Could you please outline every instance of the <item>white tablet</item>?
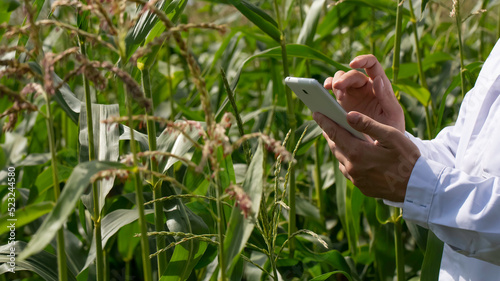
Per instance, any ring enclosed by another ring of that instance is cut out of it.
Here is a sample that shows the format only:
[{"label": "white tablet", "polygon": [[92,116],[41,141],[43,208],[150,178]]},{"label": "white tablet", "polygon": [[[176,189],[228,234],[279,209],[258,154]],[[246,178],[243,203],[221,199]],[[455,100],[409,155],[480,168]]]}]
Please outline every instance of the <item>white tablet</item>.
[{"label": "white tablet", "polygon": [[317,80],[308,78],[287,77],[284,81],[312,112],[319,112],[328,117],[344,128],[359,139],[366,140],[370,139],[362,133],[352,128],[348,123],[346,119],[346,112],[334,98]]}]

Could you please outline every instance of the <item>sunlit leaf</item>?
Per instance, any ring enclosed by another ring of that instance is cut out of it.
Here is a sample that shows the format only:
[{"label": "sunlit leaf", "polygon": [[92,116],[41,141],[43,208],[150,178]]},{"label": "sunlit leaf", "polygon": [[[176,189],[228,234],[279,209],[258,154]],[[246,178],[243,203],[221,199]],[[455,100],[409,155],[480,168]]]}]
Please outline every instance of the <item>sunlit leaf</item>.
[{"label": "sunlit leaf", "polygon": [[108,169],[115,168],[125,168],[124,164],[113,162],[99,162],[93,161],[89,162],[83,163],[75,167],[65,186],[60,195],[59,199],[54,207],[35,234],[33,236],[26,248],[19,254],[18,259],[22,260],[44,249],[47,244],[52,240],[57,232],[66,221],[69,215],[74,211],[76,204],[80,196],[90,183],[90,178],[98,172]]},{"label": "sunlit leaf", "polygon": [[281,32],[279,31],[276,23],[267,13],[256,6],[244,0],[229,0],[230,3],[235,7],[249,20],[257,26],[264,32],[276,41],[279,42],[280,40]]},{"label": "sunlit leaf", "polygon": [[315,0],[312,4],[308,12],[303,25],[302,26],[297,42],[299,44],[306,45],[310,45],[315,35],[319,20],[319,18],[323,11],[325,0]]}]

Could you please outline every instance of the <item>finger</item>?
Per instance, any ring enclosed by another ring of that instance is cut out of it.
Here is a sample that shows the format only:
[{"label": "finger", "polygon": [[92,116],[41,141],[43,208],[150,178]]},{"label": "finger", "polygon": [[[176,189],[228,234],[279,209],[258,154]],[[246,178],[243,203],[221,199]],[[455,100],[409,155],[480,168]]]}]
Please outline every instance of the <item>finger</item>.
[{"label": "finger", "polygon": [[332,88],[332,83],[338,79],[340,77],[345,74],[345,72],[340,70],[338,71],[337,71],[333,77],[328,77],[324,82],[324,87],[329,90],[333,89]]},{"label": "finger", "polygon": [[348,160],[345,154],[338,148],[336,146],[335,142],[332,141],[324,131],[323,134],[323,135],[326,140],[331,151],[335,156],[340,163],[347,163]]},{"label": "finger", "polygon": [[353,182],[353,178],[351,176],[347,171],[347,170],[343,164],[339,162],[339,169],[344,176],[352,182]]},{"label": "finger", "polygon": [[374,79],[378,76],[382,77],[386,76],[385,72],[383,68],[377,59],[374,55],[363,55],[355,58],[350,62],[350,66],[353,68],[364,68],[367,74],[370,78]]},{"label": "finger", "polygon": [[378,143],[385,147],[395,147],[400,137],[404,135],[396,129],[390,126],[380,123],[365,115],[354,111],[352,111],[347,114],[347,120],[350,125],[356,130],[366,134],[376,140],[376,143]]},{"label": "finger", "polygon": [[316,122],[323,130],[327,134],[328,138],[334,142],[336,146],[343,152],[347,154],[361,142],[364,142],[355,137],[350,133],[335,122],[330,119],[324,115],[318,112],[314,112],[313,117]]},{"label": "finger", "polygon": [[330,90],[332,89],[332,83],[333,77],[329,77],[324,81],[324,85],[323,85],[325,89]]},{"label": "finger", "polygon": [[345,90],[349,88],[351,88],[358,89],[366,86],[369,81],[368,77],[362,73],[356,70],[351,70],[343,75],[337,79],[332,83],[332,88],[340,90]]},{"label": "finger", "polygon": [[399,102],[393,92],[392,87],[387,87],[382,78],[379,76],[373,80],[374,93],[381,105],[384,110],[391,115],[396,114],[400,108]]}]

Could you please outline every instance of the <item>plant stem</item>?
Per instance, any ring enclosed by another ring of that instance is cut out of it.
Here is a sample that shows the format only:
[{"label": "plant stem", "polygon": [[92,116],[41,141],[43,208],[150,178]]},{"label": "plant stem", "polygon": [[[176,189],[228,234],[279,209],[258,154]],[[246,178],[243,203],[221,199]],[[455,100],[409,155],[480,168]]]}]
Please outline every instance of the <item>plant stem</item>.
[{"label": "plant stem", "polygon": [[[400,209],[395,207],[394,214],[394,232],[395,238],[396,260],[397,280],[401,281],[405,280],[404,263],[404,256],[402,238],[401,236],[402,230],[400,215]],[[403,10],[402,6],[403,2],[398,2],[396,20],[396,36],[394,44],[393,70],[393,83],[397,84],[400,62],[400,51],[402,32],[402,16]],[[418,46],[418,37],[417,35],[416,42]],[[416,23],[415,26],[415,30],[414,34],[416,34]],[[412,3],[410,1],[410,7],[412,7]],[[422,75],[423,77],[423,70]]]},{"label": "plant stem", "polygon": [[[141,233],[141,238],[142,258],[144,274],[144,280],[148,281],[152,281],[151,267],[151,263],[149,257],[149,243],[147,235],[147,222],[145,218],[144,207],[143,188],[140,174],[137,170],[131,174],[132,179],[135,185],[136,195],[136,202],[138,210],[139,218],[139,222]],[[128,124],[130,128],[130,146],[132,154],[134,167],[137,169],[138,163],[136,155],[137,155],[137,149],[134,137],[133,123],[132,118],[132,107],[130,99],[128,95],[127,89],[124,89],[126,105],[127,105],[127,113],[129,121]]]},{"label": "plant stem", "polygon": [[[479,55],[480,60],[484,60],[484,56],[485,44],[484,40],[485,35],[485,31],[484,31],[486,27],[484,26],[487,13],[483,13],[481,16],[479,23],[480,32],[480,36]],[[482,6],[481,9],[486,10],[489,0],[483,0]]]},{"label": "plant stem", "polygon": [[323,218],[323,213],[324,215],[321,192],[322,185],[321,178],[321,169],[320,156],[321,154],[320,147],[321,149],[319,139],[317,139],[314,144],[315,150],[315,167],[313,175],[314,177],[314,182],[316,194],[316,200],[318,208],[320,213],[320,217]]},{"label": "plant stem", "polygon": [[214,172],[215,174],[215,187],[217,203],[217,222],[219,246],[219,252],[218,256],[220,276],[220,280],[226,281],[226,271],[225,273],[226,267],[224,253],[224,243],[225,227],[224,222],[225,220],[224,216],[222,199],[221,197],[223,192],[222,187],[219,180],[219,174],[216,168]]},{"label": "plant stem", "polygon": [[126,260],[125,263],[125,281],[129,281],[130,279],[130,260]]},{"label": "plant stem", "polygon": [[[288,204],[290,208],[289,213],[288,233],[288,237],[291,237],[289,243],[289,253],[290,257],[294,257],[295,244],[295,240],[291,235],[296,232],[296,213],[295,198],[296,194],[295,189],[296,188],[295,181],[295,167],[290,163],[288,164],[292,166],[290,170],[290,187],[289,191]],[[285,88],[287,103],[287,118],[290,125],[291,133],[287,147],[293,149],[294,143],[295,143],[294,136],[297,124],[295,116],[293,99],[290,88],[286,87]],[[275,0],[274,3],[279,29],[281,33],[280,39],[280,43],[282,54],[282,61],[284,74],[285,78],[289,76],[288,61],[286,47],[286,40],[281,21],[278,2],[279,1]]]},{"label": "plant stem", "polygon": [[166,50],[167,69],[168,83],[168,88],[170,100],[170,107],[171,109],[170,120],[175,121],[175,108],[173,88],[173,81],[171,71],[171,53],[169,44],[170,38],[167,38],[165,42]]},{"label": "plant stem", "polygon": [[417,60],[418,69],[421,86],[427,89],[428,89],[428,85],[424,74],[422,62],[422,58],[420,46],[419,41],[417,25],[417,20],[415,16],[413,7],[412,2],[412,0],[409,0],[410,12],[411,19],[413,31],[415,42],[415,49]]},{"label": "plant stem", "polygon": [[[167,266],[167,257],[165,251],[159,251],[166,247],[165,237],[157,236],[156,239],[156,249],[159,253],[157,257],[158,269],[158,279],[160,279]],[[152,104],[149,112],[146,112],[146,116],[150,115],[154,116],[154,106],[152,100],[152,94],[149,69],[141,69],[141,81],[146,98],[151,100]],[[155,228],[157,232],[164,231],[164,219],[163,204],[159,201],[155,201],[154,206],[154,212]],[[156,151],[157,147],[156,138],[156,125],[154,120],[148,119],[147,124],[148,143],[150,151]],[[162,197],[161,185],[156,177],[152,173],[150,181],[153,189],[153,199],[156,200]],[[158,162],[153,155],[150,158],[151,171],[155,172],[159,172]]]},{"label": "plant stem", "polygon": [[[104,280],[104,261],[102,244],[101,217],[99,207],[99,194],[97,182],[92,182],[93,208],[94,235],[96,244],[96,279],[99,281]],[[86,116],[88,136],[88,144],[89,161],[95,160],[95,152],[93,128],[92,105],[89,81],[84,73],[82,77],[84,89],[86,112]],[[80,51],[85,57],[87,53],[86,50],[85,39],[81,36],[79,36]]]},{"label": "plant stem", "polygon": [[[221,67],[220,72],[221,70],[221,76],[223,80],[223,83],[227,93],[229,99],[234,111],[237,124],[240,135],[242,137],[244,136],[244,132],[243,123],[240,115],[234,98],[234,94],[228,82],[227,78],[223,69]],[[247,139],[243,144],[243,148],[245,152],[246,160],[247,164],[249,165],[251,161],[251,151],[250,146]]]},{"label": "plant stem", "polygon": [[401,4],[398,0],[396,19],[396,32],[394,44],[393,65],[392,64],[393,74],[393,84],[397,84],[398,80],[398,76],[400,64],[400,51],[402,32],[402,15],[403,11],[402,6],[402,1]]},{"label": "plant stem", "polygon": [[[53,117],[51,112],[50,101],[48,94],[45,94],[47,113],[46,124],[48,133],[49,145],[51,156],[52,173],[54,186],[54,198],[56,203],[60,195],[60,190],[58,176],[57,163],[55,142],[54,138],[53,123]],[[64,226],[58,230],[57,235],[57,251],[58,273],[58,281],[67,281],[67,273],[66,256],[65,249],[64,230]]]},{"label": "plant stem", "polygon": [[[500,17],[498,17],[497,22],[496,38],[500,38]],[[500,7],[499,5],[497,14],[500,14]]]},{"label": "plant stem", "polygon": [[460,67],[461,87],[462,97],[466,96],[465,95],[466,90],[465,85],[465,73],[464,58],[464,54],[462,40],[462,36],[461,31],[462,23],[460,11],[460,1],[458,0],[453,2],[455,3],[453,8],[455,12],[456,23],[457,27],[458,38],[460,57]]},{"label": "plant stem", "polygon": [[402,281],[406,280],[405,277],[405,272],[404,268],[405,264],[404,259],[404,247],[402,239],[402,222],[400,212],[400,208],[395,208],[394,211],[393,221],[394,221],[395,248],[396,252],[396,262],[397,280]]}]

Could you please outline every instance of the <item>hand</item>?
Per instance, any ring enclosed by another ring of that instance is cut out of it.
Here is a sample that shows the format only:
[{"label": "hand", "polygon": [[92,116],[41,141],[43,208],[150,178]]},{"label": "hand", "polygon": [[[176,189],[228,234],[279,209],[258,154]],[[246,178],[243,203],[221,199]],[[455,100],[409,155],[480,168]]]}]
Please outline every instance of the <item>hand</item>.
[{"label": "hand", "polygon": [[327,78],[324,83],[325,88],[333,91],[339,103],[347,112],[352,111],[358,111],[383,124],[391,126],[402,132],[405,131],[404,113],[400,105],[393,92],[391,84],[378,60],[372,55],[364,55],[355,58],[349,65],[353,68],[364,68],[369,77],[355,69],[348,72],[340,71],[336,72],[335,76]]},{"label": "hand", "polygon": [[370,142],[361,140],[355,137],[346,130],[327,117],[316,111],[313,115],[314,119],[324,131],[323,135],[327,140],[332,152],[339,161],[340,171],[367,196],[386,199],[396,202],[403,202],[406,192],[407,185],[414,166],[420,155],[418,147],[398,130],[390,126],[382,124],[363,114],[353,111],[348,113],[347,120],[353,128],[372,137],[376,141]]}]

